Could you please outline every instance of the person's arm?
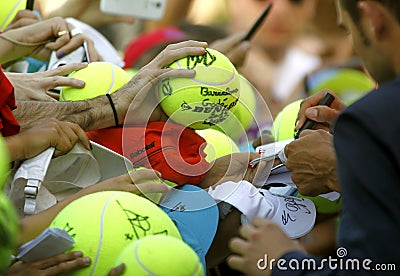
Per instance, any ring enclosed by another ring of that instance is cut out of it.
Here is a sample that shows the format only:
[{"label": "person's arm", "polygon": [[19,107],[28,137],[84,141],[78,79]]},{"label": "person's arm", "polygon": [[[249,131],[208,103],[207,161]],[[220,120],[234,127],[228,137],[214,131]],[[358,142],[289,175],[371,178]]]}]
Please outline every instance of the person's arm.
[{"label": "person's arm", "polygon": [[11,161],[28,159],[34,157],[49,148],[54,146],[55,150],[54,155],[59,156],[68,152],[72,149],[75,144],[79,141],[84,145],[87,150],[90,150],[89,140],[85,132],[76,124],[69,122],[63,122],[52,118],[47,121],[32,128],[15,135],[6,137],[4,139],[8,148]]},{"label": "person's arm", "polygon": [[171,188],[166,184],[160,182],[157,174],[153,170],[143,169],[131,173],[110,179],[101,182],[83,189],[46,210],[32,216],[24,217],[21,221],[21,230],[19,244],[22,244],[34,238],[42,232],[49,225],[59,212],[71,202],[79,198],[92,193],[103,191],[121,191],[130,192],[136,194],[161,193],[167,193]]},{"label": "person's arm", "polygon": [[[161,76],[178,77],[193,77],[196,73],[192,70],[178,69],[174,70],[168,69],[161,69],[174,61],[190,55],[200,55],[204,54],[207,43],[194,41],[186,41],[180,43],[168,45],[164,50],[147,65],[141,69],[137,75],[115,93],[111,94],[111,97],[116,109],[119,125],[123,124],[127,113],[128,113],[128,122],[136,124],[146,123],[150,121],[156,121],[165,120],[166,118],[158,104],[153,85],[157,83],[157,79]],[[51,102],[17,101],[18,108],[12,112],[20,124],[22,129],[29,128],[41,121],[44,121],[50,118],[55,118],[76,123],[82,127],[85,131],[115,126],[114,114],[107,96],[101,96],[91,100],[75,102]]]}]

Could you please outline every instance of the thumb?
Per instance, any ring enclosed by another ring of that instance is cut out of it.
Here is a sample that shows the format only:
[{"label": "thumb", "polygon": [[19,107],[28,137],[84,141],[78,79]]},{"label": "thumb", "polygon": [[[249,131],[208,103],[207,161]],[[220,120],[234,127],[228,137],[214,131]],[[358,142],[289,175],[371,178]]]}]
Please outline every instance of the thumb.
[{"label": "thumb", "polygon": [[309,108],[305,111],[305,113],[306,117],[317,122],[324,123],[328,123],[331,125],[334,123],[338,116],[340,112],[327,106],[317,106]]}]

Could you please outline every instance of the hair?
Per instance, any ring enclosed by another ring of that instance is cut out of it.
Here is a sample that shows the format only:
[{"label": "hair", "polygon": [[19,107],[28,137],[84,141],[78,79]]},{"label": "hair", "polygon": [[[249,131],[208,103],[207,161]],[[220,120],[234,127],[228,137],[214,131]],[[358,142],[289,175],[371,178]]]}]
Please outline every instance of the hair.
[{"label": "hair", "polygon": [[[360,20],[360,12],[357,6],[357,3],[361,0],[342,0],[342,4],[345,10],[346,9],[347,10],[355,23],[358,24]],[[398,0],[373,0],[380,3],[388,9],[396,18],[399,23],[400,23],[400,1]]]}]

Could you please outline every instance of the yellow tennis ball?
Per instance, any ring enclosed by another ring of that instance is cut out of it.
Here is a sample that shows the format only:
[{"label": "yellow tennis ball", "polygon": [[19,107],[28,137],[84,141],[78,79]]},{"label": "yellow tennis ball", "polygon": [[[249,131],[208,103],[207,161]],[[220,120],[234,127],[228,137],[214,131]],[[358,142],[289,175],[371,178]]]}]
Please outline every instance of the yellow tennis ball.
[{"label": "yellow tennis ball", "polygon": [[0,30],[5,30],[6,28],[11,22],[19,10],[24,10],[26,7],[27,0],[6,0],[8,1],[3,0],[1,3],[0,14]]},{"label": "yellow tennis ball", "polygon": [[85,87],[83,88],[63,87],[60,93],[60,101],[77,101],[95,98],[96,97],[107,94],[111,94],[127,83],[131,78],[131,76],[121,68],[108,62],[92,62],[86,67],[80,70],[71,73],[69,77],[85,81]]},{"label": "yellow tennis ball", "polygon": [[8,148],[5,143],[3,138],[0,134],[0,192],[3,192],[5,184],[7,183],[7,179],[11,168],[10,164],[10,160]]},{"label": "yellow tennis ball", "polygon": [[17,244],[17,236],[19,232],[19,224],[16,213],[11,203],[7,197],[2,193],[0,193],[0,274],[10,265],[11,259],[11,254],[16,250]]},{"label": "yellow tennis ball", "polygon": [[300,110],[300,105],[302,100],[298,100],[289,104],[280,111],[276,117],[273,124],[272,133],[276,141],[281,141],[289,139],[294,138],[295,131],[295,126],[299,110]]},{"label": "yellow tennis ball", "polygon": [[195,77],[191,78],[172,78],[168,77],[162,79],[159,88],[159,97],[161,102],[161,106],[165,113],[175,122],[195,129],[204,129],[221,123],[229,117],[229,113],[233,111],[240,96],[240,82],[237,71],[234,66],[227,57],[215,50],[211,49],[206,49],[206,53],[201,56],[188,56],[172,63],[169,68],[191,69],[196,71]]},{"label": "yellow tennis ball", "polygon": [[206,129],[202,130],[196,130],[196,132],[206,140],[207,144],[204,151],[207,155],[205,159],[209,162],[211,162],[220,157],[233,153],[240,152],[239,148],[233,140],[228,136],[221,132],[214,129]]},{"label": "yellow tennis ball", "polygon": [[115,191],[105,191],[84,196],[71,203],[62,210],[53,221],[50,226],[66,230],[75,239],[75,245],[70,251],[80,250],[92,260],[90,267],[76,271],[72,275],[102,275],[111,269],[116,259],[122,248],[131,242],[142,238],[146,236],[163,234],[181,239],[179,232],[172,220],[156,205],[150,201],[144,198],[131,193]]},{"label": "yellow tennis ball", "polygon": [[124,262],[125,268],[123,275],[133,275],[138,276],[150,275],[167,276],[171,275],[190,276],[203,276],[204,274],[203,267],[198,256],[191,247],[181,240],[172,237],[161,235],[154,235],[145,237],[129,244],[123,249],[114,265],[114,267]]},{"label": "yellow tennis ball", "polygon": [[223,122],[217,126],[211,127],[220,131],[221,131],[233,139],[237,139],[244,135],[254,120],[255,116],[257,103],[256,102],[255,90],[251,83],[243,76],[239,74],[240,84],[240,98],[237,104],[230,117]]}]

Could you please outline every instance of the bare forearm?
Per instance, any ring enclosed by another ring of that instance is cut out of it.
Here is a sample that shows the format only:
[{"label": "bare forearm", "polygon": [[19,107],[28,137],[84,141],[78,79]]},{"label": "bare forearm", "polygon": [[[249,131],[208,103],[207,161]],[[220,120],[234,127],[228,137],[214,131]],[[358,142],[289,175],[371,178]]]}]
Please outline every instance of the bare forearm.
[{"label": "bare forearm", "polygon": [[[104,95],[95,99],[89,101],[69,102],[52,102],[30,101],[17,101],[17,108],[13,113],[21,126],[22,130],[27,129],[41,122],[46,121],[50,118],[55,118],[61,121],[68,121],[73,122],[81,126],[85,131],[108,127],[115,125],[113,114],[109,101]],[[119,117],[119,121],[123,122],[122,113]]]}]

